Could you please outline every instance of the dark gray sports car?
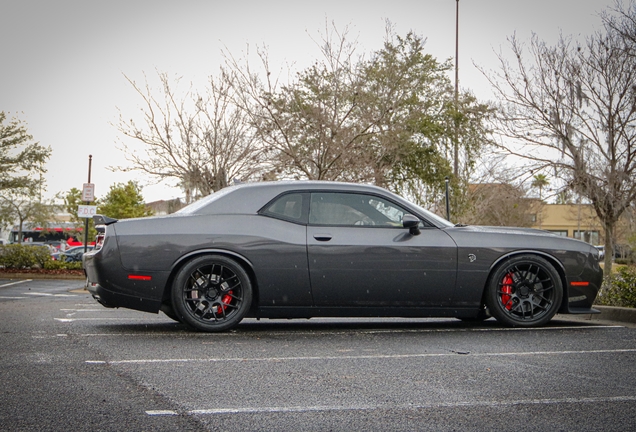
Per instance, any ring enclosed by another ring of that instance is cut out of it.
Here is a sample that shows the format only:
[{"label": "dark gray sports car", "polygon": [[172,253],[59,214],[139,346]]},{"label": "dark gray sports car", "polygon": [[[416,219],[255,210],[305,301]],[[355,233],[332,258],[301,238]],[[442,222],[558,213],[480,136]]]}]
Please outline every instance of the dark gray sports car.
[{"label": "dark gray sports car", "polygon": [[454,225],[394,194],[374,186],[330,182],[298,181],[244,184],[225,188],[168,216],[116,221],[104,216],[95,216],[96,223],[106,226],[102,247],[83,255],[89,290],[102,305],[157,313],[160,309],[172,318],[202,331],[224,331],[237,325],[244,317],[271,318],[301,318],[333,316],[360,317],[455,317],[467,320],[482,320],[492,316],[507,326],[536,326],[546,324],[556,313],[596,313],[591,307],[603,280],[596,249],[588,244],[537,230]]}]

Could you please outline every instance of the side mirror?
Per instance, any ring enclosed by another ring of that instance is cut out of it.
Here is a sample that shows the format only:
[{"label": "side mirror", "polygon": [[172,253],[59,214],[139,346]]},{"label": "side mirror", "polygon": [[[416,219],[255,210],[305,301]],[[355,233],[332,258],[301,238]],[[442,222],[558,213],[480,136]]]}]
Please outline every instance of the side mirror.
[{"label": "side mirror", "polygon": [[410,214],[405,214],[403,217],[402,221],[403,225],[404,228],[408,228],[411,235],[419,235],[421,232],[419,228],[420,220],[420,219]]}]

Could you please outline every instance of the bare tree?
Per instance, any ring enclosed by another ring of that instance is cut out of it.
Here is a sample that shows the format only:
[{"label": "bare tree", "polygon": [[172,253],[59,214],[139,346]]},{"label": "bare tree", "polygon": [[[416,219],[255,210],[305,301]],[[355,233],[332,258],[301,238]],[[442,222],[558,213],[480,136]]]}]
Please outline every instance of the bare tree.
[{"label": "bare tree", "polygon": [[623,212],[636,198],[636,43],[624,36],[620,29],[628,29],[633,23],[633,7],[632,14],[615,17],[611,22],[606,15],[604,30],[591,35],[581,45],[563,36],[555,46],[548,46],[535,35],[531,39],[528,51],[514,36],[509,41],[515,60],[512,65],[500,54],[500,73],[487,75],[501,103],[496,127],[501,135],[498,147],[508,154],[523,158],[527,163],[528,171],[535,172],[548,168],[564,181],[565,185],[591,202],[605,229],[606,271],[610,270],[616,223]]},{"label": "bare tree", "polygon": [[528,227],[532,225],[530,214],[533,207],[533,200],[526,198],[526,191],[521,187],[508,183],[478,183],[469,185],[467,194],[468,208],[464,216],[463,222],[474,225]]},{"label": "bare tree", "polygon": [[621,2],[617,0],[616,5],[611,11],[605,11],[602,13],[602,17],[607,26],[618,33],[627,40],[631,41],[632,44],[636,44],[636,4],[632,0],[627,7]]},{"label": "bare tree", "polygon": [[187,202],[225,187],[233,180],[246,180],[258,175],[263,168],[262,149],[255,138],[244,112],[233,105],[233,77],[222,70],[217,78],[210,76],[207,88],[202,93],[190,89],[182,96],[178,96],[177,87],[180,79],[175,79],[174,84],[166,73],[158,73],[162,88],[162,97],[158,97],[147,81],[144,87],[125,77],[144,101],[142,109],[143,123],[139,125],[134,119],[126,120],[121,112],[117,127],[124,135],[144,144],[143,151],[136,151],[124,143],[123,149],[132,167],[116,167],[120,170],[138,170],[149,174],[158,180],[175,179],[185,192]]},{"label": "bare tree", "polygon": [[[254,71],[248,60],[235,58],[226,53],[229,68],[237,75],[239,104],[250,116],[253,125],[264,145],[276,155],[276,174],[282,177],[369,182],[409,194],[417,199],[422,193],[422,188],[437,183],[440,190],[444,182],[444,177],[451,174],[450,167],[443,156],[454,130],[446,126],[455,123],[452,87],[447,75],[450,66],[448,62],[441,63],[424,51],[425,40],[411,32],[404,37],[395,36],[389,24],[382,49],[372,52],[368,58],[357,54],[356,44],[348,41],[347,31],[341,32],[329,25],[319,45],[322,55],[313,65],[291,76],[289,82],[282,83],[282,74],[273,71],[266,51],[259,49],[259,69]],[[485,113],[486,109],[471,98],[462,96],[462,107]],[[465,131],[474,132],[472,118],[484,119],[485,114],[478,116],[465,111]]]},{"label": "bare tree", "polygon": [[255,71],[247,59],[237,59],[226,53],[228,63],[238,79],[238,102],[248,115],[260,139],[275,156],[278,176],[322,180],[343,179],[344,172],[358,165],[355,156],[359,155],[360,138],[372,132],[373,122],[359,123],[360,99],[361,90],[354,43],[348,43],[346,29],[342,34],[333,28],[326,33],[320,46],[322,58],[308,68],[299,72],[287,83],[280,82],[281,74],[274,71],[270,65],[267,50],[258,49],[260,67]]}]

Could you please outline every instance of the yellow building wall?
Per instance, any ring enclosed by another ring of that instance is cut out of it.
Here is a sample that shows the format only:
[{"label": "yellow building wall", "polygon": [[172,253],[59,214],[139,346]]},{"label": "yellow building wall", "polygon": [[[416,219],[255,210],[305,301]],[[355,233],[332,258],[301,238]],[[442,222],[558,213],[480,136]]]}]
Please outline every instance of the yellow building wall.
[{"label": "yellow building wall", "polygon": [[[603,228],[592,206],[588,204],[543,204],[537,203],[533,209],[533,228],[536,228],[551,231],[558,232],[562,235],[572,238],[581,238],[595,244],[602,244],[603,238]],[[577,234],[582,231],[581,235]]]}]

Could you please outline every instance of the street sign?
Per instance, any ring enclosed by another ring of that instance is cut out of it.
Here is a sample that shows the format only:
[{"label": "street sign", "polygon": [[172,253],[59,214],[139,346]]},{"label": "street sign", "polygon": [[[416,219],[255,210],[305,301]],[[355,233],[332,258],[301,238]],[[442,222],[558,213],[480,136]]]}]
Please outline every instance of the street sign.
[{"label": "street sign", "polygon": [[78,214],[77,212],[78,217],[83,218],[91,218],[95,215],[97,214],[97,206],[85,205],[79,205],[78,208]]},{"label": "street sign", "polygon": [[90,183],[85,183],[83,184],[82,197],[82,201],[86,202],[90,202],[94,201],[95,197],[94,196],[94,184]]}]

